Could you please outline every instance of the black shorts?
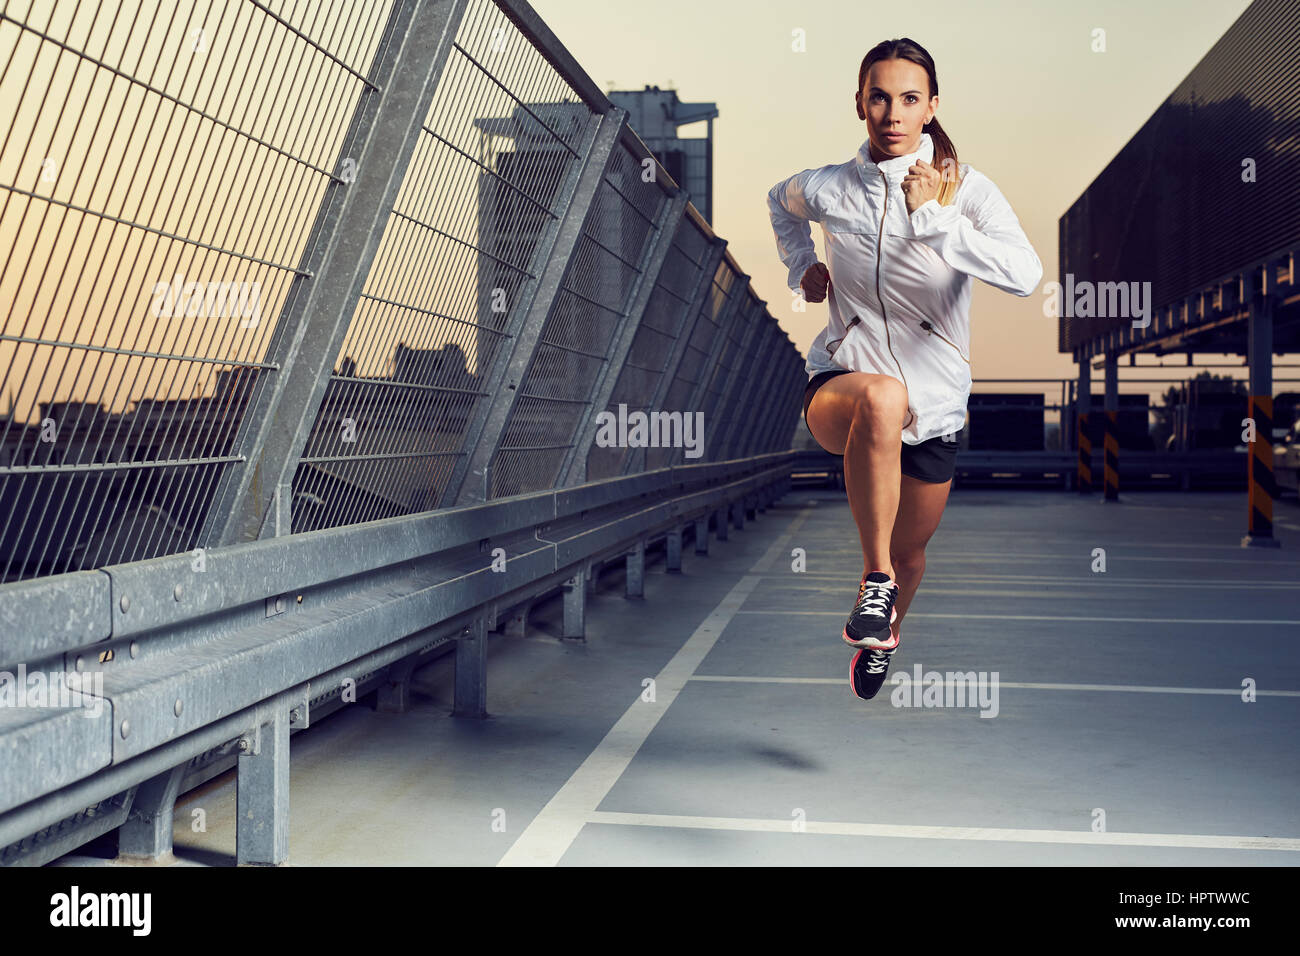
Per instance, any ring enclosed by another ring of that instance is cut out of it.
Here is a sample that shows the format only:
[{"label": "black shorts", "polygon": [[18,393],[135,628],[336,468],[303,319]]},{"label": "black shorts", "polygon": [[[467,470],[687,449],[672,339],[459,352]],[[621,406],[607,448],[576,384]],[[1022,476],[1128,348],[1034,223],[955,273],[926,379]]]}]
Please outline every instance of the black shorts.
[{"label": "black shorts", "polygon": [[[958,441],[945,441],[942,435],[914,445],[903,441],[901,449],[901,473],[919,480],[934,483],[943,483],[953,478]],[[818,372],[809,380],[804,393],[803,406],[805,425],[809,404],[817,389],[833,376],[850,371],[845,369],[836,369]]]}]

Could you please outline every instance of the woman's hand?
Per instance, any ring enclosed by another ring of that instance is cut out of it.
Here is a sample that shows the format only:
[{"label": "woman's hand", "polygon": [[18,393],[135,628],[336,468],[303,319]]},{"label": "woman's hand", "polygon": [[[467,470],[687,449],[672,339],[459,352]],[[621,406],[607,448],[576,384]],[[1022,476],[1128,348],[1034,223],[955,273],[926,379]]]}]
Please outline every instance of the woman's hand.
[{"label": "woman's hand", "polygon": [[929,163],[919,160],[909,168],[909,173],[901,182],[909,215],[930,199],[937,199],[942,180],[941,173]]},{"label": "woman's hand", "polygon": [[828,269],[823,263],[817,262],[808,268],[802,276],[800,286],[806,301],[817,303],[825,299],[830,281]]}]

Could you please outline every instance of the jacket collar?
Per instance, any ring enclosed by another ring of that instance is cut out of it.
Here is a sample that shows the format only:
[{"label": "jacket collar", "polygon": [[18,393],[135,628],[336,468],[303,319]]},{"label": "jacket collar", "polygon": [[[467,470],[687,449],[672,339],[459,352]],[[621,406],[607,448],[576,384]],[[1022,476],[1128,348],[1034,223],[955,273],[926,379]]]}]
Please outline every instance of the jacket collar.
[{"label": "jacket collar", "polygon": [[934,148],[930,133],[922,132],[918,147],[915,151],[907,154],[893,157],[878,163],[871,159],[869,138],[859,148],[856,159],[859,170],[865,182],[876,184],[880,183],[880,173],[883,172],[887,181],[891,183],[900,182],[907,174],[909,167],[919,159],[933,164]]}]

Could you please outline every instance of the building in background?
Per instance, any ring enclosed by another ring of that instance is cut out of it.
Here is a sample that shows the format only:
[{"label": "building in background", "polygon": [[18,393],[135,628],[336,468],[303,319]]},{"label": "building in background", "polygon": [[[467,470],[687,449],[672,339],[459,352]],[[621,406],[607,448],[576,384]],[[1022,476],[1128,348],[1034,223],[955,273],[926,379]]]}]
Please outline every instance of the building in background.
[{"label": "building in background", "polygon": [[[715,102],[688,103],[680,101],[675,90],[662,90],[657,86],[648,85],[642,90],[610,91],[606,94],[612,102],[629,113],[629,124],[677,183],[688,192],[691,201],[707,222],[712,224],[713,120],[719,115]],[[681,138],[678,133],[680,126],[707,121],[706,135],[702,138]]]}]

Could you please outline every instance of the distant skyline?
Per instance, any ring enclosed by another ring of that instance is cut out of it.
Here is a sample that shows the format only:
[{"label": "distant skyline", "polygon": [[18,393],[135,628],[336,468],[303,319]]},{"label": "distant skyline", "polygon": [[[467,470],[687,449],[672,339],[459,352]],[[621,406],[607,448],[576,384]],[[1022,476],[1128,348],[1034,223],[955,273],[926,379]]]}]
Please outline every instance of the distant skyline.
[{"label": "distant skyline", "polygon": [[[157,90],[268,137],[300,161],[223,132],[222,150],[208,149],[216,128],[194,120],[194,108],[173,109],[122,80],[91,82],[92,71],[70,69],[77,58],[11,23],[0,24],[0,104],[8,104],[12,127],[0,155],[0,181],[9,184],[0,213],[0,249],[12,250],[0,272],[5,340],[0,342],[0,402],[29,422],[41,402],[99,399],[107,412],[123,412],[133,401],[212,395],[218,365],[262,362],[326,182],[321,170],[335,162],[358,87],[343,72],[306,72],[321,81],[319,114],[285,111],[297,87],[277,80],[304,50],[288,31],[249,31],[242,17],[214,17],[170,5],[142,24],[108,11],[59,4],[41,8],[35,20],[52,37],[93,35],[110,62],[133,63]],[[626,0],[610,0],[595,10],[584,0],[534,0],[539,15],[602,89],[671,88],[687,102],[715,102],[714,227],[801,354],[827,321],[824,302],[795,314],[765,204],[771,185],[802,169],[849,160],[867,135],[851,104],[860,57],[880,39],[910,35],[936,57],[941,119],[963,160],[988,175],[1009,199],[1044,264],[1044,283],[1058,277],[1058,219],[1249,4],[1249,0],[1125,3],[1106,0],[1071,9],[1052,2],[936,2],[919,19],[911,9],[870,13],[841,0],[811,3],[663,0],[652,7]],[[1075,366],[1056,350],[1057,322],[1043,314],[1042,292],[1021,298],[973,283],[971,351],[977,390],[1057,390],[1057,384],[1006,386],[988,379],[1074,377]],[[455,341],[477,368],[476,336],[465,323],[426,325],[370,304],[351,325],[340,356],[351,355],[361,376],[386,376],[398,340],[427,350]],[[260,283],[254,313],[199,320],[153,310],[159,283],[190,281]],[[354,23],[357,39],[345,53],[356,69],[370,62],[386,7],[357,9],[332,0],[310,16],[317,25]],[[460,289],[443,271],[459,268],[434,248],[401,249],[421,260],[426,288]],[[1177,381],[1188,373],[1180,366],[1150,376]],[[1094,30],[1105,30],[1106,52],[1092,52]],[[280,71],[258,71],[254,64],[278,56]],[[209,24],[203,41],[195,45],[193,22]],[[805,53],[792,50],[794,31],[802,31]],[[380,264],[371,281],[393,274]],[[440,308],[466,305],[452,296]]]},{"label": "distant skyline", "polygon": [[[1058,223],[1061,216],[1246,8],[1250,0],[1059,3],[1048,0],[936,0],[928,5],[876,7],[836,0],[797,4],[772,0],[661,0],[652,6],[623,0],[600,4],[598,17],[587,0],[531,0],[537,12],[603,89],[637,89],[649,84],[675,88],[683,100],[716,102],[713,226],[803,355],[828,318],[825,302],[794,313],[765,205],[769,187],[801,169],[847,161],[868,136],[851,103],[859,65],[867,50],[883,39],[907,36],[923,45],[935,59],[939,85],[938,116],[963,161],[987,174],[1007,197],[1044,265],[1044,284],[1058,277]],[[975,281],[971,309],[974,378],[1075,377],[1078,367],[1057,349],[1057,320],[1044,316],[1042,292],[1021,299]],[[803,29],[806,53],[791,50],[794,30]],[[1105,52],[1092,52],[1094,29],[1104,30]],[[819,258],[823,258],[821,229],[813,227]],[[683,128],[683,135],[703,135],[701,125]],[[1236,361],[1236,357],[1203,356],[1202,361]],[[1186,371],[1152,375],[1179,379]]]}]

